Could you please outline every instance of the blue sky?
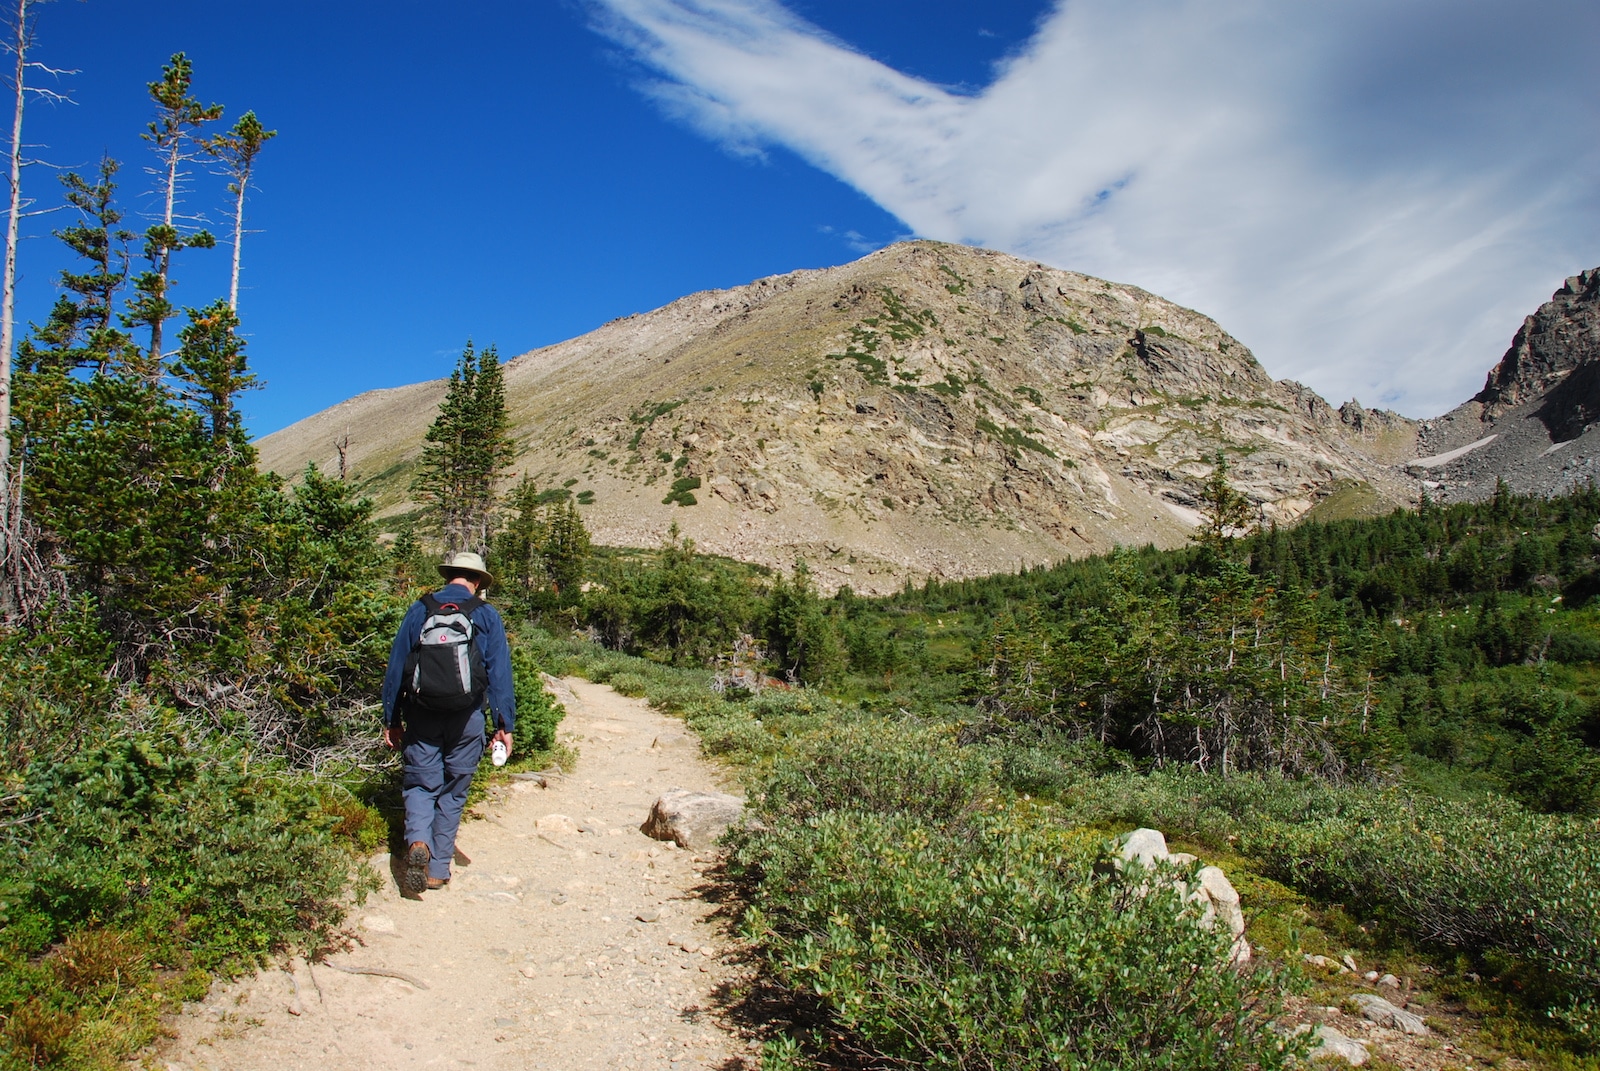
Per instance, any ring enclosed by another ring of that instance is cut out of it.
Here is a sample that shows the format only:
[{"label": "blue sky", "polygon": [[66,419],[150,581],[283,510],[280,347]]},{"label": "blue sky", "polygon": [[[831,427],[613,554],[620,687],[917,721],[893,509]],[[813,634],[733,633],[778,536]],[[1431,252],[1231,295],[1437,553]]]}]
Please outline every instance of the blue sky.
[{"label": "blue sky", "polygon": [[[977,242],[1144,286],[1211,314],[1255,349],[1273,375],[1299,377],[1337,401],[1352,394],[1420,416],[1438,412],[1473,392],[1519,322],[1568,274],[1600,262],[1600,113],[1590,59],[1600,33],[1594,4],[1398,0],[1286,6],[1261,0],[1075,0],[1071,3],[792,0],[601,0],[565,2],[203,3],[60,0],[40,10],[38,59],[81,72],[63,81],[77,104],[31,107],[26,134],[51,164],[87,169],[104,151],[124,161],[122,200],[130,215],[153,206],[140,132],[151,113],[144,85],[179,48],[195,61],[196,94],[237,114],[252,108],[281,135],[264,151],[250,208],[241,309],[256,370],[269,384],[245,402],[253,431],[263,434],[360,391],[444,375],[467,337],[512,355],[698,290],[845,260],[909,234]],[[48,232],[66,218],[29,219],[19,313],[41,320],[62,258]],[[181,253],[175,299],[197,305],[226,292],[227,250]],[[224,225],[223,179],[199,173],[189,204]],[[57,201],[53,175],[34,167],[24,181],[41,206]]]}]

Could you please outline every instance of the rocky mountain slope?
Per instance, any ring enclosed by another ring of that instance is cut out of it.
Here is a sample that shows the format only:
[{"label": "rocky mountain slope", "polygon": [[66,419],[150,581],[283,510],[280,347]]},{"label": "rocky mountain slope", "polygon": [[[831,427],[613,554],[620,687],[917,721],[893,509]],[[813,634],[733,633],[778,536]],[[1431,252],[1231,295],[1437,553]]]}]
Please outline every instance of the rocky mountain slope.
[{"label": "rocky mountain slope", "polygon": [[1487,498],[1501,478],[1517,493],[1560,494],[1600,478],[1600,306],[1600,267],[1569,278],[1545,305],[1526,319],[1499,363],[1489,373],[1483,391],[1447,415],[1421,425],[1419,450],[1423,456],[1408,466],[1433,496],[1446,502]]},{"label": "rocky mountain slope", "polygon": [[[1141,290],[983,250],[924,241],[894,245],[841,267],[779,275],[736,288],[697,294],[508,361],[505,385],[517,443],[516,472],[576,495],[598,543],[655,546],[673,522],[707,551],[786,568],[803,555],[826,585],[881,593],[914,578],[973,576],[1134,543],[1181,544],[1197,521],[1196,496],[1220,449],[1262,518],[1289,523],[1315,508],[1384,509],[1411,498],[1417,483],[1392,465],[1416,456],[1416,424],[1351,402],[1336,409],[1299,383],[1273,381],[1244,346],[1206,317]],[[412,510],[407,488],[444,385],[439,381],[363,394],[261,440],[262,466],[292,476],[311,460],[329,468],[344,435],[352,473],[389,518]]]}]

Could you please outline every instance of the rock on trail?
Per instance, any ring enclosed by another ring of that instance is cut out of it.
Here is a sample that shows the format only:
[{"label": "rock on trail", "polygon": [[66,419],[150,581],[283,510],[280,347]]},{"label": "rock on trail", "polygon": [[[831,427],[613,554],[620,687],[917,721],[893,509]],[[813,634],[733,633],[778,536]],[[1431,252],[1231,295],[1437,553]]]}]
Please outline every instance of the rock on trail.
[{"label": "rock on trail", "polygon": [[329,1071],[460,1067],[520,1069],[626,1068],[680,1071],[739,1068],[749,1049],[718,1022],[714,992],[736,980],[738,969],[727,961],[728,937],[697,892],[709,856],[650,839],[640,830],[656,799],[672,787],[713,793],[727,787],[680,724],[604,686],[567,678],[572,695],[562,732],[581,752],[576,770],[541,787],[535,780],[515,781],[476,809],[484,817],[463,824],[458,846],[473,862],[457,868],[449,888],[412,901],[400,897],[383,856],[384,888],[351,914],[352,948],[319,965],[300,962],[214,989],[204,1003],[186,1007],[171,1025],[175,1035],[159,1046],[157,1066],[183,1071],[320,1067]]}]

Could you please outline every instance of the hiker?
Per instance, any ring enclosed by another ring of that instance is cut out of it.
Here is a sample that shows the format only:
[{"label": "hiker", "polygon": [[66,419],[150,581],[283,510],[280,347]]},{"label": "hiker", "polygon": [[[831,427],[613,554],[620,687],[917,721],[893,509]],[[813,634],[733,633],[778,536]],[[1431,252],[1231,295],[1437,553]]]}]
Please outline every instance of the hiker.
[{"label": "hiker", "polygon": [[437,568],[447,582],[441,590],[421,598],[410,607],[394,639],[383,688],[383,741],[390,748],[403,748],[403,789],[406,851],[403,889],[411,894],[443,888],[450,879],[457,832],[472,778],[485,749],[485,709],[491,712],[497,725],[493,740],[510,754],[515,718],[513,681],[508,644],[499,612],[484,601],[481,593],[493,582],[481,555],[460,551]]}]

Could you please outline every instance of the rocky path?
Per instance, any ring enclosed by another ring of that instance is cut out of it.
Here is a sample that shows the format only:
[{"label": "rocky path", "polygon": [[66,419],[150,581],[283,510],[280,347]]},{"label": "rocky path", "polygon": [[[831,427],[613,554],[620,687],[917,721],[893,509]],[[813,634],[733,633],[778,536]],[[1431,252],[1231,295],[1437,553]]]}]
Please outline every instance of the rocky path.
[{"label": "rocky path", "polygon": [[[463,824],[458,846],[471,860],[444,890],[404,900],[385,867],[385,887],[352,915],[353,945],[323,964],[267,972],[213,992],[205,1004],[187,1007],[158,1053],[157,1065],[176,1071],[231,1069],[543,1068],[734,1069],[754,1065],[750,1050],[718,1022],[714,992],[736,981],[737,968],[725,961],[726,935],[697,891],[708,858],[648,839],[638,831],[654,798],[670,787],[713,790],[726,787],[681,724],[605,687],[567,678],[563,732],[581,751],[576,771],[544,788],[522,781],[478,807],[483,818]],[[336,968],[390,973],[345,974]]]}]

